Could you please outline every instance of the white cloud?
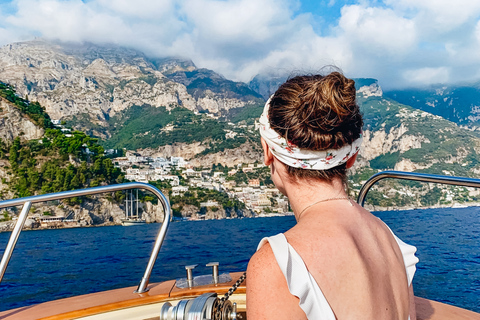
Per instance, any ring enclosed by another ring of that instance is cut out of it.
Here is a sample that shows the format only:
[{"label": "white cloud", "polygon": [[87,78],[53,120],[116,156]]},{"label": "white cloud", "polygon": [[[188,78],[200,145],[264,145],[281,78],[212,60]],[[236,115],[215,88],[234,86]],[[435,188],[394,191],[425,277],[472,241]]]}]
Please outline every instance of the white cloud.
[{"label": "white cloud", "polygon": [[129,0],[96,0],[96,6],[100,9],[107,9],[116,14],[129,18],[136,18],[153,20],[168,19],[169,16],[174,16],[176,2],[173,0],[157,0],[153,1],[149,0],[137,0],[133,1]]},{"label": "white cloud", "polygon": [[[234,80],[248,81],[259,72],[277,70],[314,72],[329,64],[338,65],[349,76],[378,78],[381,84],[389,87],[410,85],[412,79],[418,84],[428,84],[435,80],[456,81],[478,77],[480,68],[480,11],[480,0],[459,0],[455,2],[440,0],[359,0],[357,4],[343,6],[337,26],[328,32],[312,26],[313,14],[299,14],[300,2],[295,0],[91,0],[84,2],[80,0],[15,0],[9,4],[8,14],[0,12],[0,44],[29,39],[35,36],[66,41],[112,43],[136,48],[152,56],[180,56],[191,59],[200,67],[210,68]],[[330,4],[338,7],[340,2],[330,0]]]},{"label": "white cloud", "polygon": [[480,22],[479,20],[476,24],[475,29],[475,33],[476,39],[478,42],[479,44],[480,42]]},{"label": "white cloud", "polygon": [[258,0],[221,1],[209,0],[188,0],[182,8],[190,20],[201,33],[199,34],[202,38],[211,37],[211,41],[221,42],[233,42],[238,40],[242,40],[251,43],[261,43],[270,39],[273,35],[287,31],[291,22],[290,15],[292,14],[288,9],[288,4],[284,1]]},{"label": "white cloud", "polygon": [[446,83],[449,82],[450,70],[446,67],[431,68],[425,67],[427,68],[422,68],[406,70],[403,73],[404,80],[409,83],[413,86],[418,85],[425,85]]},{"label": "white cloud", "polygon": [[396,0],[386,0],[385,2],[392,7],[413,17],[417,24],[421,25],[426,29],[431,30],[432,28],[436,32],[447,32],[462,25],[480,14],[480,1],[476,0]]},{"label": "white cloud", "polygon": [[416,43],[416,31],[414,22],[410,20],[397,15],[393,10],[384,8],[366,7],[359,5],[351,5],[342,8],[342,15],[339,22],[339,27],[348,39],[350,43],[355,43],[361,46],[365,50],[376,52],[376,55],[395,54],[399,54],[408,51]]},{"label": "white cloud", "polygon": [[100,12],[96,12],[80,0],[76,0],[67,2],[54,0],[18,0],[18,11],[16,16],[7,17],[7,22],[16,27],[31,30],[32,34],[39,35],[48,38],[54,38],[63,41],[93,41],[106,40],[113,35],[113,42],[119,33],[129,33],[127,26],[123,24],[121,18],[107,15]]}]

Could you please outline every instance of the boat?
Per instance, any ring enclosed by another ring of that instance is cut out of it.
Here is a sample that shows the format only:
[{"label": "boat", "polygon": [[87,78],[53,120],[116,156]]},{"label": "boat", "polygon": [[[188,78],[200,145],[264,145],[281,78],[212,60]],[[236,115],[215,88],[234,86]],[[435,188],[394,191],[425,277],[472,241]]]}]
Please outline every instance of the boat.
[{"label": "boat", "polygon": [[[17,240],[32,203],[124,190],[143,189],[152,192],[163,206],[165,217],[157,236],[143,276],[138,286],[129,287],[66,298],[0,312],[0,319],[39,319],[48,320],[79,319],[91,320],[112,319],[165,320],[225,320],[246,319],[246,289],[248,280],[244,272],[220,273],[220,266],[215,261],[208,264],[212,269],[212,274],[193,276],[194,265],[185,266],[186,278],[174,279],[159,283],[148,283],[151,273],[171,220],[171,209],[167,198],[155,187],[146,183],[133,182],[131,183],[77,190],[10,200],[0,202],[0,208],[24,205],[8,243],[0,264],[0,285]],[[384,171],[373,176],[361,187],[357,202],[363,206],[369,189],[377,182],[383,179],[392,178],[473,187],[480,187],[480,179],[476,179],[393,171]],[[415,297],[417,320],[480,320],[480,313],[423,298]],[[268,307],[267,301],[264,307]]]},{"label": "boat", "polygon": [[[139,202],[138,194],[138,190],[137,188],[136,198],[133,194],[133,190],[127,190],[126,192],[125,207],[125,218],[121,220],[122,225],[125,226],[131,226],[142,225],[146,223],[146,219],[141,219],[139,215],[139,207],[138,200]],[[134,209],[136,203],[136,212],[134,215]]]}]

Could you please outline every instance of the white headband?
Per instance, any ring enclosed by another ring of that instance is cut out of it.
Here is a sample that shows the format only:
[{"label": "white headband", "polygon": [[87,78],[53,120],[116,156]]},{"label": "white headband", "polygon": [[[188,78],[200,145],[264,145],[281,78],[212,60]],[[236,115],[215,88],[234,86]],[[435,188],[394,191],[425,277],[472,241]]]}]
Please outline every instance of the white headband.
[{"label": "white headband", "polygon": [[316,151],[300,148],[288,141],[271,128],[268,118],[268,114],[270,99],[265,104],[264,110],[259,120],[260,124],[259,129],[261,135],[276,158],[283,163],[292,167],[315,170],[326,170],[340,165],[346,162],[359,151],[362,141],[362,135],[350,145],[346,145],[339,149],[329,149],[320,151]]}]

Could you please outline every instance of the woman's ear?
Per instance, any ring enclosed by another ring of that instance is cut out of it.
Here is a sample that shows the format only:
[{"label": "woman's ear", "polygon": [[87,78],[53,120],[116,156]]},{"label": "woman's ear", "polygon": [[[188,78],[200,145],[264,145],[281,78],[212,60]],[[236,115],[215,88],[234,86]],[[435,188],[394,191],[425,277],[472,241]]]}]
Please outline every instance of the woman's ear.
[{"label": "woman's ear", "polygon": [[354,164],[356,160],[358,154],[358,150],[352,157],[347,160],[346,165],[347,169],[351,168]]},{"label": "woman's ear", "polygon": [[263,148],[264,158],[264,164],[268,166],[273,162],[274,157],[268,145],[262,137],[261,139],[261,143]]}]

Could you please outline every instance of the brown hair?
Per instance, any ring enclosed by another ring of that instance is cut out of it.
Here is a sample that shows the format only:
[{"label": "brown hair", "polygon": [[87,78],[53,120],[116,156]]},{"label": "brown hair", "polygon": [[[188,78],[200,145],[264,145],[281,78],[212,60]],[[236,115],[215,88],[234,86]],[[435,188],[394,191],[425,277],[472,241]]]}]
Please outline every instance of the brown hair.
[{"label": "brown hair", "polygon": [[[338,149],[353,142],[361,136],[363,122],[358,105],[356,103],[356,95],[355,82],[345,77],[339,72],[333,72],[325,76],[319,75],[297,76],[288,80],[280,86],[271,99],[268,114],[271,128],[281,135],[288,141],[301,148],[315,150]],[[326,170],[311,170],[291,167],[287,165],[288,173],[294,178],[311,178],[331,182],[333,178],[338,177],[346,182],[346,164]]]}]

